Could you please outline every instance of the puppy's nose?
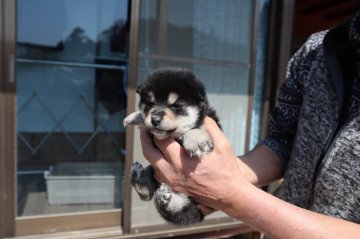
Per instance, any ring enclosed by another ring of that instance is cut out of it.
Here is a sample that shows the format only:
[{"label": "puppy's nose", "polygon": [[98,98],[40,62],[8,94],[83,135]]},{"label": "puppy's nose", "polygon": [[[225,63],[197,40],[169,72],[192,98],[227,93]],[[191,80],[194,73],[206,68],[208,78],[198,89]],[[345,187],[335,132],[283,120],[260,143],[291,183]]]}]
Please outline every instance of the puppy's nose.
[{"label": "puppy's nose", "polygon": [[162,120],[162,117],[158,115],[152,115],[151,118],[151,122],[153,126],[159,126]]}]

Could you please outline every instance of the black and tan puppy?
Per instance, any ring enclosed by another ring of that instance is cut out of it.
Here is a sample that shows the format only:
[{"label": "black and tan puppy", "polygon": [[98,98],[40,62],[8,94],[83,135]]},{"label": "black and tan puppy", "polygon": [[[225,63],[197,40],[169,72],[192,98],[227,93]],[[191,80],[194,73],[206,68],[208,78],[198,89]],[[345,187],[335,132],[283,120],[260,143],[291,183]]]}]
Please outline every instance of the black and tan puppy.
[{"label": "black and tan puppy", "polygon": [[[168,137],[174,137],[184,148],[190,156],[200,158],[213,150],[213,142],[203,125],[204,116],[211,116],[218,124],[218,119],[214,111],[209,105],[204,86],[190,70],[175,68],[160,68],[149,74],[144,83],[137,88],[137,92],[140,96],[140,101],[139,106],[140,110],[129,115],[124,120],[124,125],[136,125],[147,128],[157,139],[164,139]],[[132,184],[142,200],[150,200],[154,197],[155,204],[161,216],[170,223],[178,226],[192,224],[203,220],[203,215],[193,200],[185,195],[180,193],[174,193],[168,185],[164,184],[160,184],[155,181],[153,174],[153,170],[151,166],[145,168],[138,162],[132,163],[131,176]]]}]

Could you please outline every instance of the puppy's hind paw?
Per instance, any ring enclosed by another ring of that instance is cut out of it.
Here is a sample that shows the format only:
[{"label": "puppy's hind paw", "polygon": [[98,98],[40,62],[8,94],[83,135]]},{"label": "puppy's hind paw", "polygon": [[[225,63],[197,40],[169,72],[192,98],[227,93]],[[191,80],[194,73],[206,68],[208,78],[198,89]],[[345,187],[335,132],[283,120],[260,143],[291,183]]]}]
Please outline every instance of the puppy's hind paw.
[{"label": "puppy's hind paw", "polygon": [[190,198],[183,194],[179,193],[174,193],[168,185],[162,184],[155,194],[154,199],[155,205],[163,219],[171,224],[178,226],[182,226],[194,224],[202,221],[204,216],[197,206],[197,204],[190,199]]},{"label": "puppy's hind paw", "polygon": [[141,200],[146,201],[147,201],[151,200],[156,186],[155,184],[146,172],[146,170],[141,164],[137,162],[133,162],[131,166],[131,183],[133,187],[138,194]]},{"label": "puppy's hind paw", "polygon": [[157,204],[161,207],[166,207],[170,202],[172,198],[172,192],[169,186],[165,184],[162,184],[158,190],[156,192],[155,199]]},{"label": "puppy's hind paw", "polygon": [[131,181],[134,182],[138,181],[141,177],[143,177],[145,171],[143,166],[138,162],[137,163],[136,161],[132,163],[131,168]]}]

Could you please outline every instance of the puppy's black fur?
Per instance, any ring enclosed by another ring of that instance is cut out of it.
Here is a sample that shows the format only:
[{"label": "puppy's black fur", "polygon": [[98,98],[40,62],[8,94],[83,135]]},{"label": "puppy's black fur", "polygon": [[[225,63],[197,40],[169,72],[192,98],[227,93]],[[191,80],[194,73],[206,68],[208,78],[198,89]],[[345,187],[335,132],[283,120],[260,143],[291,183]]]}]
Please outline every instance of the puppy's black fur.
[{"label": "puppy's black fur", "polygon": [[[124,119],[124,125],[138,125],[141,127],[146,127],[153,135],[159,139],[164,139],[168,137],[174,137],[177,141],[181,143],[190,156],[200,158],[213,150],[213,141],[203,126],[204,116],[209,116],[215,120],[219,126],[219,121],[215,111],[209,106],[207,97],[204,86],[191,70],[165,67],[167,68],[160,68],[149,74],[144,83],[137,88],[137,92],[140,96],[139,106],[140,110],[131,114]],[[174,193],[168,185],[157,183],[153,175],[153,170],[151,165],[145,168],[137,161],[132,164],[131,176],[132,184],[142,200],[151,200],[154,196],[154,202],[161,216],[168,222],[178,226],[191,224],[202,221],[204,216],[198,208],[196,203],[188,197],[182,194]]]}]

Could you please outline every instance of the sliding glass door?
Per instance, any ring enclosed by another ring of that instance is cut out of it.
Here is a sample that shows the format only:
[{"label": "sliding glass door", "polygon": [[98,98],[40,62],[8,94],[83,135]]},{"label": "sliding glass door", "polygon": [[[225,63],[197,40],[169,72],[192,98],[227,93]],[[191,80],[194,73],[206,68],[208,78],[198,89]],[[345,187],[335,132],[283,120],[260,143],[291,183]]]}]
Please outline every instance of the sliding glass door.
[{"label": "sliding glass door", "polygon": [[[129,34],[129,24],[130,7],[127,0],[18,0],[16,10],[16,101],[17,171],[17,215],[21,220],[30,219],[34,216],[53,217],[60,217],[64,214],[99,212],[112,212],[119,218],[110,224],[120,226],[122,202],[125,148],[125,132],[121,122],[126,113]],[[18,234],[26,234],[25,229]]]},{"label": "sliding glass door", "polygon": [[210,102],[220,115],[224,130],[233,142],[237,142],[234,146],[236,153],[240,154],[244,152],[247,147],[247,133],[249,108],[252,85],[251,73],[252,61],[253,29],[254,8],[256,1],[242,0],[221,1],[217,0],[201,0],[183,1],[179,0],[163,1],[150,0],[141,2],[141,9],[139,33],[138,72],[138,81],[142,81],[148,72],[161,65],[170,65],[184,67],[193,70],[204,83],[209,94]]},{"label": "sliding glass door", "polygon": [[81,236],[92,238],[125,236],[140,233],[139,237],[181,235],[238,228],[250,231],[249,227],[219,212],[213,214],[203,223],[181,229],[168,227],[158,214],[152,203],[140,201],[129,183],[131,162],[135,160],[144,161],[139,140],[139,130],[130,127],[125,130],[121,123],[126,114],[137,109],[136,86],[141,83],[149,72],[162,65],[184,67],[193,70],[205,85],[211,105],[217,110],[225,133],[230,139],[237,154],[242,154],[258,141],[261,134],[261,126],[264,78],[263,73],[266,52],[267,6],[268,0],[40,0],[1,0],[0,4],[1,36],[0,54],[2,61],[0,71],[0,237],[6,237],[91,229],[81,232]]},{"label": "sliding glass door", "polygon": [[[203,82],[208,93],[210,103],[217,111],[224,131],[231,141],[235,152],[239,155],[247,151],[252,139],[259,140],[260,130],[258,118],[263,114],[261,107],[263,79],[256,79],[255,74],[255,67],[257,59],[261,59],[256,52],[259,10],[259,1],[245,0],[168,0],[141,0],[140,5],[137,41],[138,40],[136,68],[137,79],[138,85],[145,79],[147,74],[159,66],[175,66],[191,69]],[[134,231],[150,230],[149,226],[155,227],[164,223],[158,215],[154,206],[137,198],[137,193],[133,193],[131,217]],[[137,132],[135,132],[133,158],[137,160],[142,159],[140,144],[138,140]],[[222,213],[218,212],[208,217],[209,220],[218,220],[233,221]],[[265,48],[261,46],[259,54],[264,55]],[[258,70],[262,71],[262,66],[258,65]],[[258,93],[255,98],[255,85]],[[266,28],[266,24],[260,27]],[[142,162],[146,164],[146,159]]]}]

